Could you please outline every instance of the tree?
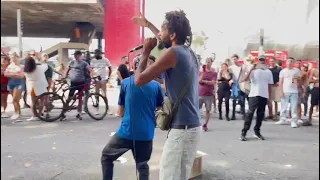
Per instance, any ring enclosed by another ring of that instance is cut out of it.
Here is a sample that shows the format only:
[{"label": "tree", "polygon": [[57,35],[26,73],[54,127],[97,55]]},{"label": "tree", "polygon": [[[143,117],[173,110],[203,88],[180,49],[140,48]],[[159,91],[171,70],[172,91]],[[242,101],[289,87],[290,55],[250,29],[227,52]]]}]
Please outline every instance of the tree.
[{"label": "tree", "polygon": [[192,49],[197,53],[201,55],[207,48],[206,47],[207,42],[209,38],[205,33],[206,32],[201,31],[200,33],[194,33],[193,36],[192,45]]}]

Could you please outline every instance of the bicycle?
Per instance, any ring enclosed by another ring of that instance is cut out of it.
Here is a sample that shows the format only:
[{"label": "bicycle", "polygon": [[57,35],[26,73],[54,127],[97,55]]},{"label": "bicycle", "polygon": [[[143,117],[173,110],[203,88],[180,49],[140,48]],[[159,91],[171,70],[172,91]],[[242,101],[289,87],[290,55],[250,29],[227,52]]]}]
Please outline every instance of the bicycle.
[{"label": "bicycle", "polygon": [[[81,99],[85,93],[86,89],[92,89],[96,82],[101,80],[101,76],[97,76],[90,79],[90,83],[86,84],[78,85],[83,88],[72,96],[74,97],[68,98],[65,95],[66,91],[69,91],[71,87],[68,84],[67,88],[61,88],[62,93],[60,96],[57,92],[48,92],[44,93],[37,97],[36,102],[34,109],[36,115],[40,120],[48,122],[53,122],[59,119],[62,121],[66,119],[65,113],[77,109],[77,105],[74,104]],[[90,92],[85,98],[83,105],[85,105],[84,111],[94,120],[102,120],[107,114],[109,108],[107,98],[103,96],[99,93],[94,93]],[[94,113],[89,111],[89,102],[92,102],[92,106],[96,109],[99,109],[99,102],[104,103],[105,110],[100,117],[98,113]],[[46,110],[43,112],[38,111],[37,105],[44,96],[50,101],[44,106]],[[55,109],[59,109],[56,118],[48,114]],[[58,82],[62,84],[61,87],[64,87],[67,83],[65,79],[63,79]],[[58,103],[52,103],[57,99]],[[79,117],[77,118],[80,120],[83,118]],[[102,101],[99,100],[101,97]]]}]

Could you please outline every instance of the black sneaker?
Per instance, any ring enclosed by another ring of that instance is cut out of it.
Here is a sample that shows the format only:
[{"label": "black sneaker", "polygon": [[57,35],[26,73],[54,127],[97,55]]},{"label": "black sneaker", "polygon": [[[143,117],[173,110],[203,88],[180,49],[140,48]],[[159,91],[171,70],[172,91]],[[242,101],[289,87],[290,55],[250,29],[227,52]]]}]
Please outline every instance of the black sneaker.
[{"label": "black sneaker", "polygon": [[231,120],[236,120],[236,117],[234,116],[232,116]]},{"label": "black sneaker", "polygon": [[78,113],[76,117],[78,120],[82,120],[81,113]]},{"label": "black sneaker", "polygon": [[256,133],[255,132],[254,137],[260,140],[265,140],[265,139],[260,133]]},{"label": "black sneaker", "polygon": [[219,119],[219,120],[223,120],[222,116],[220,114]]},{"label": "black sneaker", "polygon": [[227,115],[226,117],[226,120],[229,121],[230,121],[230,119]]},{"label": "black sneaker", "polygon": [[247,141],[247,139],[245,135],[241,135],[241,137],[239,139],[242,141]]},{"label": "black sneaker", "polygon": [[302,123],[302,126],[312,126],[312,123],[310,121],[306,121]]}]

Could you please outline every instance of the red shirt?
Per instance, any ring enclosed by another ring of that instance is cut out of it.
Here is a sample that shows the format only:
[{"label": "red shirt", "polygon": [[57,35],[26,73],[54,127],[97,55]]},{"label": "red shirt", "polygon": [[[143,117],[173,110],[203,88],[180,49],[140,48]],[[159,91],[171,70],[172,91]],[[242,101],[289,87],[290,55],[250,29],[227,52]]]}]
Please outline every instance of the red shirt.
[{"label": "red shirt", "polygon": [[[214,85],[210,85],[202,83],[200,83],[199,88],[199,96],[213,96]],[[217,72],[208,71],[206,72],[202,72],[202,80],[211,81],[216,81],[217,77]]]},{"label": "red shirt", "polygon": [[8,83],[8,78],[4,76],[4,72],[1,72],[1,84],[7,85]]}]

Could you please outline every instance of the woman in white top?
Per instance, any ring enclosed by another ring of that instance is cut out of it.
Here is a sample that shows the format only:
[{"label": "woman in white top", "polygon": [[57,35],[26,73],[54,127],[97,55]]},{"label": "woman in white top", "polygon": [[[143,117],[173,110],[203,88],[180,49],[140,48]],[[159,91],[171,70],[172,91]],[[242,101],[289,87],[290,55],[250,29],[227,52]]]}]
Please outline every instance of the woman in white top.
[{"label": "woman in white top", "polygon": [[[35,59],[31,58],[33,57],[29,57],[25,59],[24,74],[25,72],[26,81],[26,85],[27,91],[32,98],[31,109],[33,108],[35,102],[36,96],[38,96],[42,94],[43,93],[47,92],[48,83],[45,76],[44,72],[48,69],[48,65],[46,64],[37,65]],[[35,112],[32,110],[32,115],[32,117],[27,121],[38,120],[35,116]],[[39,107],[39,112],[42,112],[43,106],[44,105],[40,102],[44,102],[44,100],[40,100]]]}]

